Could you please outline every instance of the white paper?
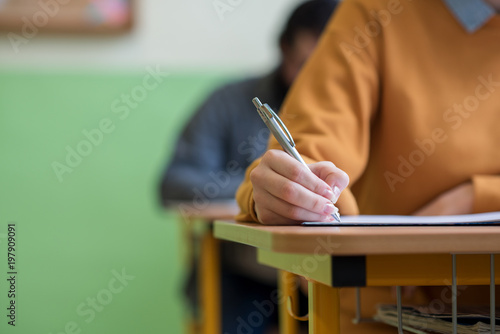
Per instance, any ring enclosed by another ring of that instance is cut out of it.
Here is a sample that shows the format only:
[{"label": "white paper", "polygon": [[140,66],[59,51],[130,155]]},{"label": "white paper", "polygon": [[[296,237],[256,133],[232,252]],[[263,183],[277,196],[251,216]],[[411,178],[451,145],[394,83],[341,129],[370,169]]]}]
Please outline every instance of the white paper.
[{"label": "white paper", "polygon": [[335,226],[362,225],[433,225],[467,225],[471,224],[498,223],[500,226],[500,212],[491,212],[486,213],[463,215],[441,216],[408,216],[386,215],[375,215],[341,216],[342,223],[305,222],[304,225],[331,225]]}]

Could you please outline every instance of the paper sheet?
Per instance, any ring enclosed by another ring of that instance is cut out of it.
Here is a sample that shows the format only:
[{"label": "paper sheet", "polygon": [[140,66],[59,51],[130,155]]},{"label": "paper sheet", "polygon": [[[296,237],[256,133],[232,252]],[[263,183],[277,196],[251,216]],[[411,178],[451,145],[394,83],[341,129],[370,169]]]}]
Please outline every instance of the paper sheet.
[{"label": "paper sheet", "polygon": [[500,212],[489,212],[491,213],[486,213],[463,215],[441,216],[408,216],[386,215],[369,215],[347,216],[341,216],[342,223],[332,222],[325,223],[321,222],[305,222],[301,225],[308,226],[435,226],[458,225],[500,225]]}]

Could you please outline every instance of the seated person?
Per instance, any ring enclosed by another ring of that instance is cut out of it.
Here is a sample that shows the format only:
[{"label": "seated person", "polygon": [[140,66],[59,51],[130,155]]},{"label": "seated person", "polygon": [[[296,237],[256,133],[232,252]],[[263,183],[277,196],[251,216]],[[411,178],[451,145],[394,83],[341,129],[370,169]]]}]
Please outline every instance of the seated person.
[{"label": "seated person", "polygon": [[[314,49],[321,33],[338,2],[331,0],[313,0],[304,2],[295,9],[288,20],[279,40],[281,55],[280,65],[270,73],[262,77],[253,78],[230,84],[215,91],[203,104],[186,126],[176,146],[174,154],[165,172],[160,189],[160,195],[163,202],[198,199],[207,202],[212,200],[233,199],[237,188],[243,179],[245,170],[252,161],[257,158],[265,151],[270,133],[260,118],[252,102],[253,97],[258,97],[276,110],[280,108],[289,87],[302,66]],[[223,287],[223,333],[236,333],[241,323],[238,318],[246,319],[245,315],[256,310],[253,301],[267,300],[275,287],[276,279],[275,271],[256,262],[255,250],[250,247],[225,242],[222,247]],[[206,191],[205,187],[208,183],[217,184],[219,188]],[[261,333],[266,324],[253,329],[255,334]]]},{"label": "seated person", "polygon": [[[497,40],[500,33],[500,2],[496,0],[461,1],[457,0],[411,1],[364,0],[344,0],[323,34],[318,46],[292,86],[280,114],[312,172],[284,152],[273,137],[267,152],[247,169],[246,178],[236,195],[241,211],[237,219],[265,224],[298,224],[303,221],[329,221],[334,210],[331,201],[337,204],[341,214],[447,215],[500,211],[500,133],[496,125],[500,123],[500,45]],[[387,330],[367,324],[352,325],[354,298],[350,289],[341,289],[342,322],[341,333],[381,333]],[[375,314],[374,304],[391,300],[390,290],[366,288],[363,299],[366,316]],[[413,301],[439,299],[420,287],[415,293]],[[475,287],[471,287],[460,297],[470,294],[474,296]]]}]

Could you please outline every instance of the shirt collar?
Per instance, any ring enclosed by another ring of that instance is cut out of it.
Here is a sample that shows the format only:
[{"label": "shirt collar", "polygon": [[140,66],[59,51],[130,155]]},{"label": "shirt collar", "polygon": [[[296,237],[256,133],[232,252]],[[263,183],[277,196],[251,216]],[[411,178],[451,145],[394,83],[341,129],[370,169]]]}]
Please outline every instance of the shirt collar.
[{"label": "shirt collar", "polygon": [[468,33],[473,33],[479,29],[488,22],[490,18],[496,14],[495,10],[488,4],[481,0],[443,0],[450,10]]}]

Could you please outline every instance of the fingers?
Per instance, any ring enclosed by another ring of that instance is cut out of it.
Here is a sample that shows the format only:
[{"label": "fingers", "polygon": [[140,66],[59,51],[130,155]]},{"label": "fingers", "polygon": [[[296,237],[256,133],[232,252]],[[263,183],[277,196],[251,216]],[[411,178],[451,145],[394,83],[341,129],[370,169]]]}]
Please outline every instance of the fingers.
[{"label": "fingers", "polygon": [[262,163],[266,165],[276,173],[283,176],[284,178],[302,186],[303,187],[329,200],[333,199],[333,189],[324,181],[316,175],[308,168],[283,151],[275,150],[269,150],[263,157]]},{"label": "fingers", "polygon": [[[347,186],[348,178],[346,174],[330,163],[320,163],[313,167],[317,175],[283,151],[271,150],[266,153],[258,166],[251,172],[250,177],[254,190],[255,210],[259,219],[262,223],[277,224],[288,224],[306,221],[334,221],[330,214],[338,210],[332,205],[331,200],[336,201],[341,191]],[[329,182],[336,187],[335,194],[333,188],[326,182]],[[322,177],[329,181],[323,181]]]},{"label": "fingers", "polygon": [[[330,208],[321,213],[312,212],[296,205],[291,204],[271,194],[264,190],[254,190],[254,200],[256,204],[256,212],[259,219],[262,223],[267,224],[279,225],[294,224],[300,223],[304,221],[319,221],[323,222],[334,221],[334,219],[331,215],[331,213],[334,208],[330,201],[326,203],[332,208]],[[265,205],[257,205],[257,203],[261,203]]]},{"label": "fingers", "polygon": [[309,165],[311,171],[315,174],[327,184],[331,187],[334,195],[332,199],[333,203],[336,203],[342,191],[348,186],[349,182],[349,178],[347,174],[343,171],[335,166],[332,162],[324,161]]}]

